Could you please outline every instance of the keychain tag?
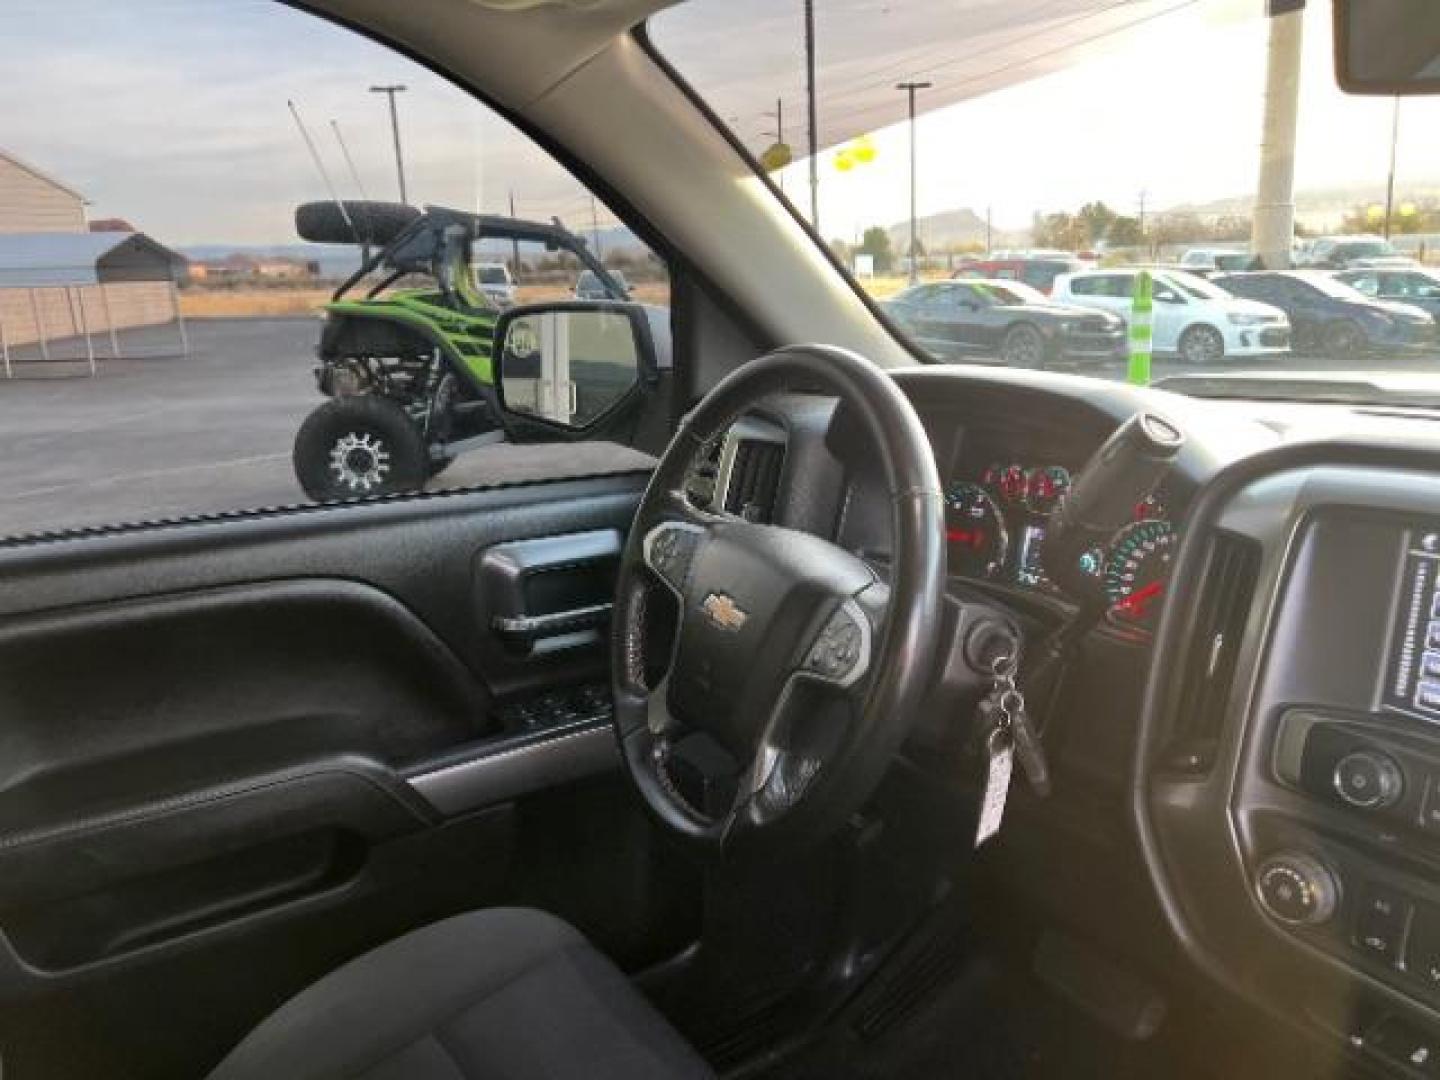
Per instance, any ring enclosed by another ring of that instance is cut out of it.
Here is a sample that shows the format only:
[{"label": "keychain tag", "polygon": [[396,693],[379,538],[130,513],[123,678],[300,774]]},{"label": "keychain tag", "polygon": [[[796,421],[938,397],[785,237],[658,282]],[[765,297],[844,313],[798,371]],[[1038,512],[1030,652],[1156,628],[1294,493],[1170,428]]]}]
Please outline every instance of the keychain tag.
[{"label": "keychain tag", "polygon": [[1002,823],[1013,770],[1013,743],[1009,734],[1004,728],[996,728],[987,741],[987,760],[985,781],[976,833],[975,847],[979,848],[998,833]]}]

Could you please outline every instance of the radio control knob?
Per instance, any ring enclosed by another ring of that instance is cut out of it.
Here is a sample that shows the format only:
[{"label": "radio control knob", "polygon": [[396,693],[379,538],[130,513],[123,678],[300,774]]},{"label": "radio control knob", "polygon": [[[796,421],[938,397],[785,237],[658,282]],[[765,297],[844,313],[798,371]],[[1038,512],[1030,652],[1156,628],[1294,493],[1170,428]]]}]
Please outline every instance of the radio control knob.
[{"label": "radio control knob", "polygon": [[1299,853],[1281,853],[1265,861],[1258,869],[1255,879],[1257,893],[1264,908],[1279,921],[1292,925],[1318,925],[1328,920],[1335,912],[1339,889],[1334,876],[1324,864],[1314,857]]},{"label": "radio control knob", "polygon": [[1349,805],[1362,809],[1382,809],[1393,805],[1401,796],[1404,784],[1402,769],[1389,755],[1374,750],[1356,750],[1343,757],[1336,765],[1332,778],[1332,786],[1338,796]]}]

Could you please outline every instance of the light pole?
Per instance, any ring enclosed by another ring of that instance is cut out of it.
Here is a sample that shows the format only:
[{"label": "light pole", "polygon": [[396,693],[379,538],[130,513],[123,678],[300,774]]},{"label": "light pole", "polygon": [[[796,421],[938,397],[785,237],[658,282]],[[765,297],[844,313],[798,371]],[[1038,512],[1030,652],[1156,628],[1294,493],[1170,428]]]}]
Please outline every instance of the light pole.
[{"label": "light pole", "polygon": [[1391,223],[1393,207],[1396,169],[1396,156],[1398,140],[1398,129],[1400,106],[1400,99],[1397,95],[1394,99],[1390,148],[1389,170],[1388,174],[1383,236],[1388,241],[1391,237]]},{"label": "light pole", "polygon": [[930,88],[933,84],[927,81],[909,81],[896,84],[896,88],[907,92],[910,147],[910,208],[909,281],[913,284],[918,280],[916,180],[916,127],[915,108],[916,94],[918,90]]},{"label": "light pole", "polygon": [[810,198],[812,227],[816,234],[820,235],[820,225],[818,205],[818,140],[817,123],[815,31],[814,0],[804,0],[804,38],[806,61],[806,78]]},{"label": "light pole", "polygon": [[369,87],[371,93],[384,93],[388,99],[401,202],[408,205],[408,201],[396,101],[396,94],[406,91],[407,87],[402,84],[390,84]]}]

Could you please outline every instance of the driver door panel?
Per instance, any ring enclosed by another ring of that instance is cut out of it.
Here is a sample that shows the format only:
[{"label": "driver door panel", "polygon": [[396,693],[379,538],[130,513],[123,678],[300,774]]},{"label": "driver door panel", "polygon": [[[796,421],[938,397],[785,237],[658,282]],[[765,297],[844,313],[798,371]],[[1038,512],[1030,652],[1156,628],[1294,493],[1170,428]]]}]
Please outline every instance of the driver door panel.
[{"label": "driver door panel", "polygon": [[[575,627],[554,616],[608,604],[618,550],[646,477],[632,474],[367,505],[248,515],[236,521],[138,529],[0,547],[0,910],[0,1039],[8,1075],[121,1075],[131,1020],[149,1041],[142,1056],[163,1075],[200,1076],[238,1034],[302,985],[359,951],[430,920],[504,902],[541,905],[577,923],[622,963],[651,963],[692,938],[689,871],[659,866],[652,831],[621,779],[609,724],[604,610]],[[528,636],[505,631],[528,618],[540,627]]]}]

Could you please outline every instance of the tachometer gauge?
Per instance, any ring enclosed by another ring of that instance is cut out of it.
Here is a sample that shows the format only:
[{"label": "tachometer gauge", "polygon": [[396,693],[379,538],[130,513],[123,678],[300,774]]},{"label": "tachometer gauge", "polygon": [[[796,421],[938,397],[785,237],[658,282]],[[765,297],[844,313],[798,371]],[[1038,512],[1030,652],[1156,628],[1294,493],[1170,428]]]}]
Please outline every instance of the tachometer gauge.
[{"label": "tachometer gauge", "polygon": [[1036,467],[1029,472],[1026,483],[1025,504],[1030,511],[1038,515],[1047,516],[1053,512],[1061,499],[1070,487],[1071,479],[1069,472],[1061,466],[1052,465]]},{"label": "tachometer gauge", "polygon": [[952,484],[946,494],[946,529],[949,573],[975,578],[997,576],[1003,567],[1008,549],[1009,540],[1003,517],[994,499],[979,485],[966,482]]},{"label": "tachometer gauge", "polygon": [[1123,622],[1140,625],[1152,624],[1157,615],[1167,583],[1170,563],[1179,539],[1169,522],[1161,520],[1142,520],[1126,526],[1112,540],[1104,574],[1104,586],[1111,616]]},{"label": "tachometer gauge", "polygon": [[1025,498],[1028,484],[1028,475],[1023,465],[1013,464],[1003,468],[999,473],[995,484],[1000,496],[1005,503],[1013,505],[1022,503]]}]

